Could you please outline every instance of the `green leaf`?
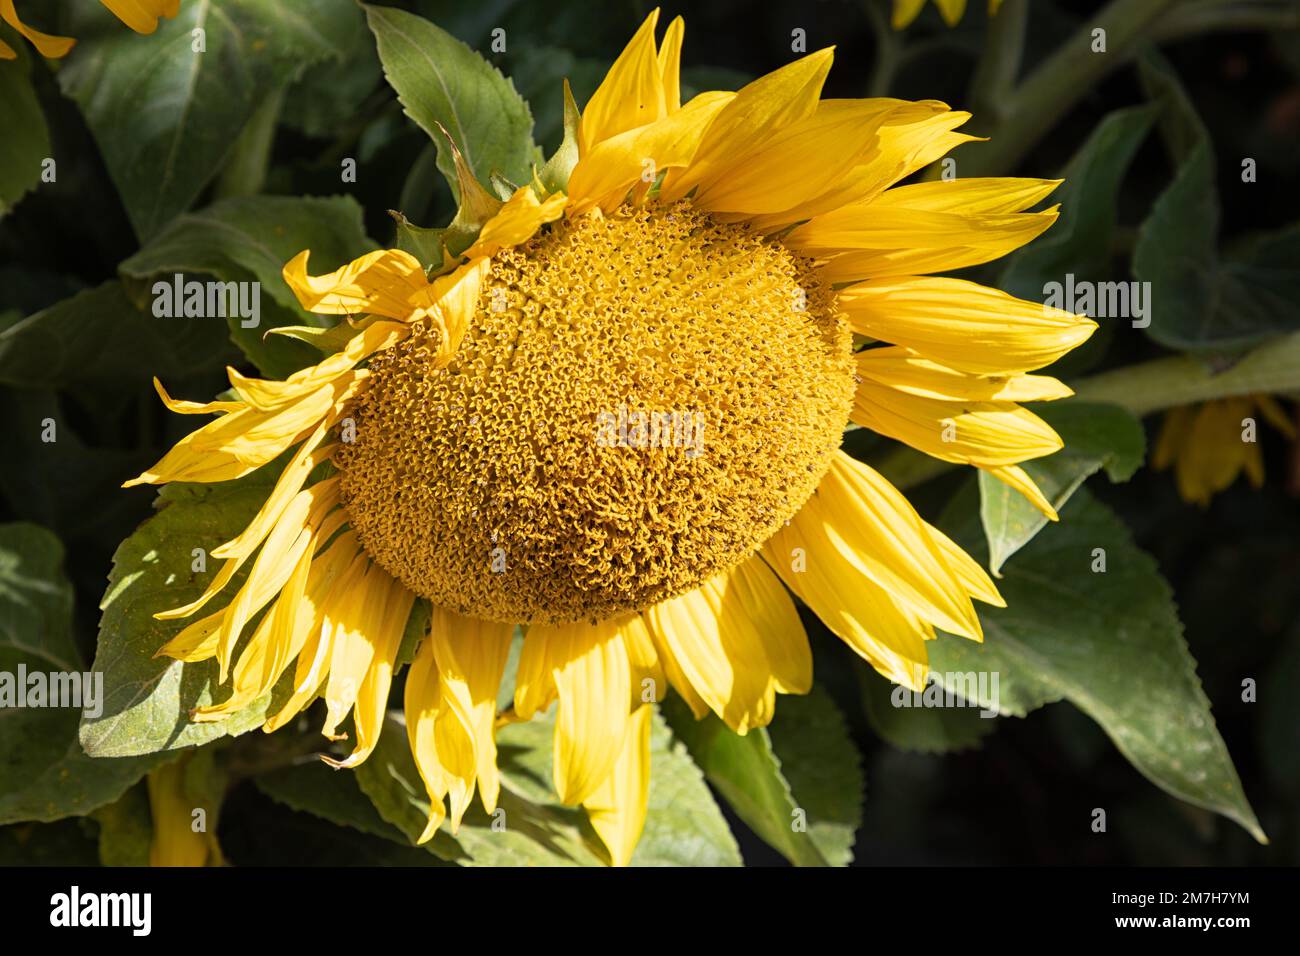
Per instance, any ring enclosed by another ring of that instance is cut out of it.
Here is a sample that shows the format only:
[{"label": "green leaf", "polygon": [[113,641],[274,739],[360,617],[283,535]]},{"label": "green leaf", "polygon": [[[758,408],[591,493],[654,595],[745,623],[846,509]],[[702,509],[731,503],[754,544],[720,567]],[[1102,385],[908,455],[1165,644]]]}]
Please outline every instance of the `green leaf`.
[{"label": "green leaf", "polygon": [[396,247],[412,254],[423,264],[427,273],[436,273],[441,267],[444,256],[444,237],[446,229],[417,226],[396,210],[390,210],[390,215],[394,218],[396,225]]},{"label": "green leaf", "polygon": [[120,282],[112,281],[78,294],[30,316],[0,332],[0,383],[29,388],[77,385],[135,387],[148,383],[151,376],[183,378],[205,369],[217,367],[230,355],[224,323],[195,318],[157,318],[134,307]]},{"label": "green leaf", "polygon": [[[1150,96],[1165,103],[1166,114],[1165,133],[1178,168],[1173,180],[1160,196],[1139,231],[1133,257],[1133,274],[1151,285],[1152,321],[1147,333],[1159,343],[1178,350],[1199,349],[1238,350],[1276,334],[1300,330],[1300,271],[1294,268],[1300,256],[1300,223],[1273,233],[1254,236],[1224,257],[1215,249],[1221,221],[1213,147],[1193,105],[1168,63],[1154,54],[1141,61],[1141,76]],[[1236,188],[1257,189],[1258,184],[1241,182]]]},{"label": "green leaf", "polygon": [[[506,865],[602,865],[608,860],[582,809],[560,805],[551,788],[552,718],[537,718],[503,728],[497,733],[502,786],[496,821],[484,814],[477,799],[454,838],[445,827],[426,845],[437,856],[475,866]],[[657,714],[652,732],[651,780],[646,826],[632,860],[632,865],[739,865],[739,852],[700,774]],[[400,720],[391,716],[376,751],[357,769],[357,780],[382,817],[414,840],[424,828],[428,803]]]},{"label": "green leaf", "polygon": [[[822,866],[847,863],[851,857],[852,835],[860,815],[863,785],[857,752],[848,738],[843,719],[829,699],[815,690],[816,699],[794,705],[788,718],[791,726],[777,732],[775,726],[794,697],[782,697],[772,729],[757,728],[740,737],[712,713],[698,722],[679,699],[672,696],[664,705],[665,716],[709,781],[753,832],[797,866]],[[788,775],[784,767],[785,758],[794,762]],[[797,783],[807,788],[797,793],[791,788]]]},{"label": "green leaf", "polygon": [[[410,846],[406,836],[398,829],[384,820],[359,786],[355,772],[333,770],[320,761],[283,768],[255,777],[254,782],[258,789],[276,801],[296,811],[307,813],[340,829],[329,835],[330,844],[352,844],[358,858],[352,862],[374,864],[439,866],[445,863],[434,855]],[[347,831],[356,831],[357,837],[349,838]],[[389,847],[381,844],[381,840],[393,844]]]},{"label": "green leaf", "polygon": [[[18,59],[0,62],[0,102],[5,103],[5,134],[0,139],[0,218],[8,213],[17,202],[40,182],[43,161],[52,156],[48,129],[30,78],[30,56],[21,52]],[[20,50],[23,41],[15,40],[8,45]]]},{"label": "green leaf", "polygon": [[861,757],[849,734],[845,719],[828,694],[815,685],[809,694],[783,696],[779,702],[776,716],[768,729],[773,750],[780,761],[781,771],[806,814],[809,836],[832,865],[844,866],[852,862],[855,833],[861,823],[865,786]]},{"label": "green leaf", "polygon": [[[155,612],[185,604],[198,597],[222,563],[210,555],[214,548],[240,534],[263,503],[279,470],[274,462],[240,480],[209,485],[176,483],[164,486],[157,499],[158,512],[124,541],[115,554],[103,602],[95,669],[104,673],[105,697],[102,715],[83,719],[80,738],[87,752],[97,756],[127,756],[184,748],[253,729],[278,709],[291,691],[291,671],[270,692],[221,722],[193,723],[188,718],[191,710],[226,698],[229,689],[218,689],[216,660],[186,664],[154,653],[193,619],[166,621],[153,618]],[[226,604],[246,576],[246,566],[202,613],[208,613]],[[207,556],[205,571],[193,571],[193,549],[202,549]]]},{"label": "green leaf", "polygon": [[[1034,411],[1056,429],[1066,446],[1050,456],[1022,463],[1023,467],[1058,512],[1087,478],[1104,468],[1111,482],[1126,482],[1143,463],[1146,437],[1139,420],[1131,413],[1116,405],[1069,402],[1034,407]],[[1019,492],[982,470],[978,476],[981,499],[980,513],[990,551],[990,570],[997,577],[1004,563],[1047,525],[1049,520]]]},{"label": "green leaf", "polygon": [[[200,2],[182,4],[177,17],[161,21],[156,32],[146,37],[121,29],[84,38],[58,75],[64,91],[80,105],[138,236],[144,241],[156,234],[170,219],[190,206],[225,163],[228,154],[254,112],[267,96],[289,84],[308,65],[347,54],[340,38],[321,26],[348,13],[348,0],[227,0],[220,4]],[[198,52],[195,30],[202,30],[203,50]]]},{"label": "green leaf", "polygon": [[495,170],[513,182],[528,182],[539,153],[532,140],[532,119],[528,106],[505,77],[476,52],[426,19],[394,8],[368,5],[364,6],[388,83],[396,90],[407,115],[433,139],[438,149],[438,165],[459,203],[460,194],[455,165],[446,137],[438,129],[442,126],[463,155],[475,178],[485,185]]},{"label": "green leaf", "polygon": [[152,818],[146,786],[133,786],[114,802],[99,808],[91,815],[99,823],[99,861],[105,866],[115,867],[132,866],[140,867],[149,866],[150,850],[153,835]]},{"label": "green leaf", "polygon": [[349,0],[343,0],[329,18],[316,23],[317,27],[328,31],[327,41],[340,52],[340,60],[321,62],[310,67],[287,89],[281,121],[310,136],[333,139],[350,125],[356,127],[371,120],[371,115],[364,107],[368,98],[382,85],[382,72],[373,41],[365,26],[363,14],[359,6]]},{"label": "green leaf", "polygon": [[370,835],[406,843],[403,833],[380,817],[374,806],[360,788],[355,773],[338,771],[317,760],[306,764],[282,768],[256,777],[254,781],[257,787],[269,796],[292,809],[309,813],[340,826],[348,826]]},{"label": "green leaf", "polygon": [[207,274],[225,282],[260,282],[262,311],[258,327],[244,328],[241,317],[233,314],[226,319],[232,338],[245,354],[266,376],[281,377],[320,359],[316,351],[281,336],[265,337],[268,328],[299,324],[322,326],[325,319],[303,310],[281,274],[285,263],[304,250],[311,249],[310,270],[317,274],[330,271],[377,247],[365,235],[361,207],[350,197],[292,197],[254,196],[221,200],[197,213],[181,215],[118,268],[122,275],[148,283],[156,279],[171,284],[176,273],[188,280]]},{"label": "green leaf", "polygon": [[[1046,703],[1066,698],[1096,721],[1135,768],[1169,794],[1237,821],[1261,842],[1263,835],[1212,716],[1185,641],[1170,590],[1152,558],[1135,546],[1128,530],[1118,518],[1084,490],[1077,493],[1062,514],[1060,523],[1044,531],[1007,565],[999,589],[1009,605],[1004,609],[979,607],[986,637],[982,644],[945,636],[930,645],[930,670],[938,676],[975,672],[997,673],[997,686],[988,680],[980,704],[1019,717]],[[973,513],[973,481],[953,500],[940,524],[978,558],[982,550]],[[1104,552],[1105,573],[1091,570]]]},{"label": "green leaf", "polygon": [[979,746],[985,737],[996,729],[996,719],[980,717],[980,708],[969,706],[947,706],[937,707],[917,706],[897,707],[892,699],[894,694],[912,692],[883,678],[868,666],[854,667],[859,679],[864,710],[872,727],[881,738],[893,746],[905,751],[925,753],[945,753],[966,750]]},{"label": "green leaf", "polygon": [[[67,707],[6,707],[3,712],[4,732],[0,736],[0,824],[31,820],[48,821],[86,813],[117,799],[153,765],[166,758],[92,760],[83,753],[77,738],[78,710]],[[16,676],[20,664],[31,674],[84,672],[84,664],[71,633],[73,592],[63,572],[63,549],[57,537],[34,524],[0,524],[0,672]]]}]

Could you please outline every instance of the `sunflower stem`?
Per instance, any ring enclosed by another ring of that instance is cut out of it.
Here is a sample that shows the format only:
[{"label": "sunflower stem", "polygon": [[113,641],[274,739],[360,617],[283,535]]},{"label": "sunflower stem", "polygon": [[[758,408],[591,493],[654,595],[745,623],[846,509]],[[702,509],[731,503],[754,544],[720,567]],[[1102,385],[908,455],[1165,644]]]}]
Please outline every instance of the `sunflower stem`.
[{"label": "sunflower stem", "polygon": [[1073,383],[1075,401],[1104,402],[1119,405],[1140,416],[1175,406],[1254,393],[1284,393],[1300,390],[1300,333],[1292,333],[1258,347],[1227,368],[1217,369],[1205,361],[1190,355],[1176,356],[1107,371]]},{"label": "sunflower stem", "polygon": [[[1125,63],[1136,52],[1150,28],[1176,0],[1113,0],[1098,15],[1083,23],[1072,37],[1033,71],[1010,97],[1005,112],[1006,120],[992,129],[990,142],[969,144],[963,151],[963,176],[1004,175],[1013,170],[1023,156],[1043,137],[1052,132],[1058,122],[1110,71]],[[1105,52],[1093,52],[1094,30],[1105,30]]]},{"label": "sunflower stem", "polygon": [[900,58],[901,46],[898,33],[892,29],[883,0],[864,0],[864,6],[875,36],[876,54],[868,84],[867,95],[871,97],[883,97],[888,95]]},{"label": "sunflower stem", "polygon": [[976,120],[984,119],[995,126],[1005,120],[1005,114],[1021,67],[1028,10],[1028,0],[1006,0],[996,15],[990,18],[985,45],[971,82],[969,101]]}]

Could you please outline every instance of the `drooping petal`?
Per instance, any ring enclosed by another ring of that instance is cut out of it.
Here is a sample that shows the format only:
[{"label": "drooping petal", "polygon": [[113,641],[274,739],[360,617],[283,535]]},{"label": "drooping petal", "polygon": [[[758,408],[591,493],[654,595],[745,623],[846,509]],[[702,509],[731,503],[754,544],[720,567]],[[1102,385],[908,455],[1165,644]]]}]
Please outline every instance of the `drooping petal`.
[{"label": "drooping petal", "polygon": [[777,531],[761,549],[762,557],[788,587],[835,633],[885,677],[916,690],[924,689],[928,658],[924,642],[934,637],[933,627],[922,617],[902,605],[864,573],[860,563],[852,558],[830,532],[838,517],[827,511],[816,493],[788,524]]},{"label": "drooping petal", "polygon": [[430,804],[429,815],[426,826],[416,843],[424,843],[432,837],[445,818],[444,800],[447,793],[446,773],[438,753],[436,730],[437,719],[442,709],[439,675],[431,641],[425,640],[420,646],[407,672],[404,705],[409,745],[420,775],[425,785]]},{"label": "drooping petal", "polygon": [[328,275],[312,276],[306,273],[310,250],[303,250],[283,267],[283,277],[305,310],[322,314],[374,314],[401,321],[407,320],[411,313],[410,296],[427,287],[423,266],[413,255],[397,248],[369,252]]},{"label": "drooping petal", "polygon": [[643,705],[634,710],[627,723],[627,730],[622,749],[611,773],[583,803],[593,827],[608,850],[614,866],[626,866],[630,861],[644,825],[647,810],[650,774],[650,746],[653,706]]},{"label": "drooping petal", "polygon": [[774,714],[775,692],[806,692],[811,680],[811,660],[806,638],[792,603],[767,570],[749,561],[702,583],[696,590],[653,606],[643,613],[675,687],[681,679],[690,690],[682,692],[689,702],[693,693],[740,735],[769,722]]},{"label": "drooping petal", "polygon": [[[586,799],[608,777],[623,748],[631,689],[628,659],[618,620],[607,620],[592,624],[585,622],[531,627],[526,635],[519,670],[521,674],[549,674],[559,701],[554,742],[554,779],[556,791],[564,803],[577,804]],[[522,714],[521,697],[537,696],[535,691],[516,689],[516,710]]]},{"label": "drooping petal", "polygon": [[496,699],[513,636],[514,626],[462,616],[434,607],[430,627],[430,637],[441,680],[441,697],[445,711],[459,724],[460,735],[468,744],[472,753],[472,776],[466,782],[466,796],[459,806],[455,800],[450,810],[455,829],[468,806],[468,798],[476,782],[486,810],[489,814],[495,811],[499,790],[495,737]]},{"label": "drooping petal", "polygon": [[21,35],[34,45],[41,56],[54,59],[60,58],[66,55],[77,41],[73,38],[49,35],[28,26],[19,18],[13,0],[0,0],[0,17]]},{"label": "drooping petal", "polygon": [[946,631],[977,640],[981,635],[980,623],[966,592],[952,574],[945,555],[930,534],[930,529],[900,492],[874,470],[839,451],[818,488],[813,507],[824,516],[823,529],[829,541],[840,550],[845,559],[911,611]]},{"label": "drooping petal", "polygon": [[151,34],[156,31],[159,18],[174,18],[178,13],[180,0],[100,0],[118,19],[139,34]]},{"label": "drooping petal", "polygon": [[324,758],[327,763],[338,768],[354,767],[364,761],[377,745],[384,722],[395,662],[414,597],[401,583],[373,565],[366,577],[365,586],[370,589],[380,607],[374,633],[369,635],[374,645],[374,653],[354,703],[353,716],[357,745],[348,757],[340,761]]}]

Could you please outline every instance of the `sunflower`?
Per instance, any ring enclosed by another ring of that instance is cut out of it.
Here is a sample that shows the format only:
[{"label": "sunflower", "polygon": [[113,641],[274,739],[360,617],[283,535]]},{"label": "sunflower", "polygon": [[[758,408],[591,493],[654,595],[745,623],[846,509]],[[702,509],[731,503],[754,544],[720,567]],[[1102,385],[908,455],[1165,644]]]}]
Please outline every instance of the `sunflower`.
[{"label": "sunflower", "polygon": [[1213,495],[1231,486],[1243,470],[1254,488],[1262,487],[1265,478],[1262,452],[1255,436],[1246,437],[1245,428],[1254,428],[1258,413],[1293,441],[1296,436],[1295,427],[1280,404],[1267,394],[1254,394],[1206,402],[1198,406],[1179,406],[1165,414],[1152,459],[1153,469],[1166,470],[1172,466],[1180,498],[1189,503],[1207,507]]},{"label": "sunflower", "polygon": [[[477,183],[457,153],[462,209],[453,227],[480,216],[478,234],[451,227],[442,264],[430,269],[401,249],[375,250],[327,275],[310,275],[306,250],[285,265],[284,278],[308,311],[349,317],[332,330],[288,329],[332,354],[279,382],[228,372],[234,395],[208,404],[174,400],[157,384],[166,407],[181,414],[218,414],[131,483],[231,481],[289,455],[265,504],[243,533],[213,552],[226,561],[198,601],[156,615],[168,620],[196,615],[251,561],[251,569],[226,606],[189,624],[159,652],[185,662],[216,658],[230,697],[193,715],[217,721],[270,689],[292,664],[294,695],[264,726],[273,731],[322,694],[329,738],[352,712],[356,747],[334,766],[355,767],[376,747],[406,622],[417,596],[430,602],[430,623],[405,679],[405,727],[431,803],[426,840],[448,815],[453,832],[476,792],[490,813],[499,795],[494,729],[556,708],[553,784],[564,803],[583,805],[615,864],[628,862],[645,819],[651,708],[672,686],[699,719],[712,711],[740,735],[772,720],[776,694],[808,692],[813,668],[795,596],[884,676],[920,690],[935,629],[981,640],[972,599],[1003,605],[988,575],[877,472],[838,449],[847,420],[941,458],[986,469],[1056,516],[1018,463],[1062,447],[1053,429],[1017,403],[1070,395],[1061,381],[1029,373],[1076,347],[1096,329],[1092,321],[933,272],[991,261],[1042,233],[1057,211],[1025,212],[1055,189],[1056,180],[978,179],[894,185],[971,137],[953,131],[970,117],[935,101],[820,99],[833,52],[812,53],[734,92],[704,92],[682,105],[679,90],[680,17],[656,44],[657,11],[647,18],[579,116],[566,88],[566,142],[531,182],[496,200]],[[523,631],[512,709],[498,715],[496,697],[516,629]],[[240,635],[267,608],[238,653]]]},{"label": "sunflower", "polygon": [[[925,0],[893,0],[893,8],[892,25],[894,29],[899,30],[906,28],[916,19],[925,4]],[[967,0],[932,0],[948,26],[955,26],[961,19],[964,14]],[[1003,0],[989,0],[988,12],[991,17],[996,14]]]},{"label": "sunflower", "polygon": [[[162,17],[172,18],[178,13],[180,0],[100,0],[119,19],[139,34],[152,34],[156,29],[158,19]],[[24,24],[16,11],[14,0],[0,0],[0,17],[35,46],[42,56],[50,58],[60,58],[67,54],[77,41],[73,38],[56,36],[43,33]],[[0,59],[14,59],[18,54],[0,39]]]}]

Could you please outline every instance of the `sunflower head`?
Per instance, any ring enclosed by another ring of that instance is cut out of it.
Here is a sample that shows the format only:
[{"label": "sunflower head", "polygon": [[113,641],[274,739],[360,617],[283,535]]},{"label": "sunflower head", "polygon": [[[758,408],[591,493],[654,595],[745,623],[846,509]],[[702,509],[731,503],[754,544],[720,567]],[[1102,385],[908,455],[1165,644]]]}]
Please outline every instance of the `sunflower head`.
[{"label": "sunflower head", "polygon": [[437,328],[426,319],[414,324],[410,337],[371,361],[369,383],[356,408],[356,438],[338,453],[343,507],[368,554],[409,589],[459,613],[504,622],[543,623],[601,618],[646,607],[684,592],[747,558],[806,502],[838,447],[854,390],[850,332],[833,311],[833,295],[808,261],[742,223],[718,223],[685,203],[649,203],[566,220],[495,258],[458,351],[445,367],[438,362]]}]

